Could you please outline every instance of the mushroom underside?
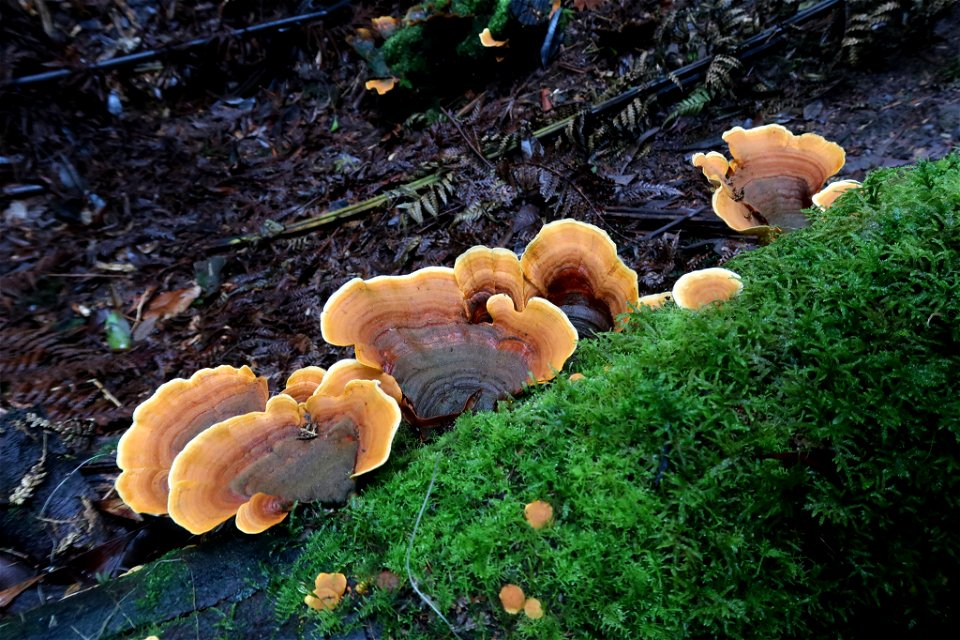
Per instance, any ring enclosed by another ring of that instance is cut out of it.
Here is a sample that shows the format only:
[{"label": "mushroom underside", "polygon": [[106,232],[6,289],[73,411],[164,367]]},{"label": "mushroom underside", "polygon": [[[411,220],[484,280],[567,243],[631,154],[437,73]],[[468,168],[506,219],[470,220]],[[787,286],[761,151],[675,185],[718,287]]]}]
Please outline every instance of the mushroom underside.
[{"label": "mushroom underside", "polygon": [[466,410],[492,410],[498,401],[521,392],[529,379],[530,366],[527,359],[530,348],[525,342],[490,324],[453,324],[433,327],[396,329],[384,333],[376,342],[376,349],[390,355],[384,358],[386,371],[396,378],[403,391],[408,420],[423,427],[447,416],[455,416]]},{"label": "mushroom underside", "polygon": [[570,282],[564,281],[554,286],[548,291],[547,299],[559,307],[569,319],[581,338],[589,338],[598,333],[612,330],[615,324],[610,308],[601,300],[594,296],[588,287],[573,287]]},{"label": "mushroom underside", "polygon": [[809,226],[809,221],[802,211],[812,205],[812,192],[804,179],[790,176],[779,176],[759,177],[751,179],[737,179],[735,175],[731,180],[735,195],[742,195],[740,201],[771,226],[793,229]]},{"label": "mushroom underside", "polygon": [[589,274],[582,272],[582,266],[566,266],[550,273],[546,282],[546,299],[560,308],[568,317],[581,338],[589,338],[598,333],[612,330],[615,326],[615,319],[610,304],[602,298],[603,293],[595,290]]},{"label": "mushroom underside", "polygon": [[252,446],[242,460],[237,460],[236,473],[230,483],[231,491],[241,496],[250,496],[260,493],[276,496],[285,502],[308,502],[343,503],[356,486],[352,476],[359,447],[358,428],[348,417],[327,424],[309,425],[309,431],[293,425],[282,435],[266,438]]},{"label": "mushroom underside", "polygon": [[171,472],[170,515],[179,524],[194,533],[204,533],[237,513],[237,526],[248,533],[256,533],[280,521],[295,501],[315,501],[343,504],[355,486],[351,478],[359,447],[356,424],[348,418],[331,419],[326,424],[312,425],[300,417],[295,399],[280,395],[273,399],[266,412],[240,416],[215,427],[188,445],[175,462]]}]

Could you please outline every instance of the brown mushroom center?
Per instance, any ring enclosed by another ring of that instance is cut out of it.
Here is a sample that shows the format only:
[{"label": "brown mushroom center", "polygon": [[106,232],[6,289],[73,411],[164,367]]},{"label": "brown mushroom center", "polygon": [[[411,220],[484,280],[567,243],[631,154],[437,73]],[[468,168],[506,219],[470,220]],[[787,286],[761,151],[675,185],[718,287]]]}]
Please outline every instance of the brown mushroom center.
[{"label": "brown mushroom center", "polygon": [[591,337],[597,333],[611,330],[615,324],[609,306],[597,297],[589,280],[580,270],[574,267],[568,267],[553,275],[547,285],[547,299],[562,309],[582,337]]},{"label": "brown mushroom center", "polygon": [[413,413],[418,424],[461,413],[466,409],[489,410],[494,408],[497,400],[521,392],[530,368],[527,360],[528,344],[508,336],[491,324],[475,324],[396,329],[382,335],[377,347],[390,354],[384,357],[389,373],[395,377],[403,391],[408,411]]},{"label": "brown mushroom center", "polygon": [[357,427],[349,417],[339,417],[324,424],[308,423],[304,426],[295,425],[268,433],[250,449],[238,465],[238,471],[230,485],[232,491],[242,497],[262,493],[277,496],[288,502],[339,502],[354,489],[354,482],[351,478],[359,447]]},{"label": "brown mushroom center", "polygon": [[256,411],[263,411],[266,403],[264,395],[257,386],[251,385],[241,393],[223,398],[211,406],[209,403],[210,395],[190,399],[190,404],[185,407],[181,404],[178,408],[180,415],[184,417],[184,426],[175,431],[169,430],[160,436],[164,437],[169,432],[173,437],[166,450],[172,452],[173,456],[184,448],[188,442],[205,429],[215,424],[232,417]]},{"label": "brown mushroom center", "polygon": [[741,192],[735,190],[735,194],[743,193],[742,202],[749,207],[768,224],[785,228],[801,228],[809,225],[809,221],[800,211],[812,205],[811,193],[808,189],[806,181],[801,178],[786,176],[773,176],[754,179],[744,183]]}]

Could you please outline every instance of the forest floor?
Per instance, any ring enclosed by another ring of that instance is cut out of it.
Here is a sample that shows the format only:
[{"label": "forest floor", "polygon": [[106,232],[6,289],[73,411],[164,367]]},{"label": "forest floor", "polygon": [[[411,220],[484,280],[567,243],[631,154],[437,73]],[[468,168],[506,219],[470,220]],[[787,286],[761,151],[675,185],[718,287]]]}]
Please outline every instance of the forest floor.
[{"label": "forest floor", "polygon": [[[665,291],[684,271],[720,263],[756,244],[727,230],[711,216],[709,186],[689,160],[694,151],[725,150],[719,134],[733,126],[781,123],[796,133],[813,131],[844,146],[848,161],[836,178],[860,179],[870,169],[941,157],[960,143],[960,10],[955,6],[906,39],[871,54],[868,67],[844,63],[828,17],[797,29],[797,40],[743,66],[730,91],[697,114],[667,120],[671,105],[657,104],[584,148],[575,131],[538,147],[531,131],[718,49],[707,35],[714,20],[691,9],[675,18],[684,3],[606,1],[571,13],[556,57],[543,68],[523,52],[522,33],[502,63],[491,56],[439,69],[431,81],[378,96],[364,88],[369,68],[347,42],[376,15],[404,13],[394,2],[361,2],[285,31],[221,39],[144,65],[20,86],[9,81],[54,67],[71,68],[297,13],[297,2],[196,4],[105,1],[83,11],[56,3],[23,3],[0,18],[0,307],[0,419],[3,531],[0,547],[0,605],[4,614],[18,614],[98,583],[190,540],[160,519],[142,518],[126,509],[113,492],[115,446],[135,407],[166,380],[219,364],[249,364],[275,387],[302,365],[328,366],[348,353],[320,341],[319,311],[327,297],[349,278],[404,273],[429,265],[447,265],[476,243],[521,250],[546,221],[573,216],[607,229],[640,279],[641,294]],[[387,204],[296,234],[274,234],[277,229],[388,192]],[[491,134],[534,147],[532,155],[510,153],[492,161],[483,150],[498,146]],[[743,39],[783,19],[754,9],[752,22],[741,24]],[[441,185],[412,194],[402,185],[443,170]],[[5,496],[24,486],[29,498],[16,509]],[[233,244],[224,241],[253,234],[260,240]]]}]

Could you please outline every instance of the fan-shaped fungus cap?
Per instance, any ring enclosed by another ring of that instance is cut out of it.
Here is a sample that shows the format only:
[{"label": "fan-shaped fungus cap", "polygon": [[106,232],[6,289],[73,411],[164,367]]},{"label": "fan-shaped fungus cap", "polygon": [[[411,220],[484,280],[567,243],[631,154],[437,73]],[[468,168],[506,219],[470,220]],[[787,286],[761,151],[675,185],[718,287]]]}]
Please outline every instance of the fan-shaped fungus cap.
[{"label": "fan-shaped fungus cap", "polygon": [[528,300],[534,295],[545,297],[563,310],[583,337],[597,332],[620,328],[616,323],[617,316],[630,311],[631,305],[635,305],[639,297],[637,274],[623,263],[617,254],[617,247],[606,232],[593,225],[567,219],[546,224],[526,248],[521,258],[522,270],[530,285],[525,292]]},{"label": "fan-shaped fungus cap", "polygon": [[400,412],[395,401],[385,394],[376,381],[354,380],[347,384],[343,394],[335,397],[315,394],[302,405],[286,394],[270,398],[265,411],[248,413],[214,425],[190,441],[174,461],[170,474],[169,514],[174,521],[195,534],[208,531],[235,514],[237,527],[247,533],[258,533],[283,520],[293,501],[343,503],[354,487],[353,477],[381,466],[389,456],[392,440],[400,421]]},{"label": "fan-shaped fungus cap", "polygon": [[759,234],[767,226],[791,229],[807,226],[808,221],[801,211],[811,205],[813,196],[828,178],[841,169],[845,161],[845,152],[839,145],[811,132],[797,136],[782,126],[774,124],[748,129],[736,127],[724,133],[722,138],[728,143],[732,160],[728,162],[720,153],[694,154],[692,161],[717,188],[713,197],[713,209],[732,229]]},{"label": "fan-shaped fungus cap", "polygon": [[552,523],[554,514],[552,506],[546,502],[541,500],[537,500],[526,505],[524,511],[524,515],[526,520],[531,527],[535,529],[540,529]]},{"label": "fan-shaped fungus cap", "polygon": [[739,275],[729,270],[715,267],[695,271],[685,274],[678,279],[673,288],[673,298],[677,305],[685,309],[696,310],[712,303],[726,301],[739,294],[743,286]]},{"label": "fan-shaped fungus cap", "polygon": [[639,298],[638,304],[652,309],[659,309],[674,298],[672,292],[663,292],[661,293],[644,295]]},{"label": "fan-shaped fungus cap", "polygon": [[519,586],[512,584],[507,584],[499,591],[499,598],[505,611],[509,614],[514,615],[518,614],[523,609],[526,599],[523,591]]},{"label": "fan-shaped fungus cap", "polygon": [[390,375],[377,368],[365,365],[354,359],[343,359],[331,366],[322,383],[318,388],[317,393],[322,395],[335,396],[341,395],[347,384],[353,380],[374,380],[379,382],[382,390],[399,404],[402,400],[402,393],[396,380]]},{"label": "fan-shaped fungus cap", "polygon": [[523,609],[526,616],[531,619],[541,619],[544,614],[540,601],[535,598],[530,598],[525,601]]},{"label": "fan-shaped fungus cap", "polygon": [[854,180],[839,180],[828,185],[823,189],[812,196],[812,203],[822,209],[828,209],[839,196],[847,191],[860,188],[861,182]]},{"label": "fan-shaped fungus cap", "polygon": [[320,573],[315,580],[315,590],[304,598],[304,602],[311,608],[317,610],[332,610],[338,605],[346,589],[347,583],[346,577],[341,573],[329,574],[331,573]]},{"label": "fan-shaped fungus cap", "polygon": [[400,27],[400,21],[392,16],[379,16],[381,17],[372,18],[371,23],[373,30],[382,38],[387,39],[393,36]]},{"label": "fan-shaped fungus cap", "polygon": [[384,95],[395,88],[398,80],[396,77],[391,77],[387,78],[375,79],[368,80],[365,84],[365,88],[368,90],[375,90],[378,95]]},{"label": "fan-shaped fungus cap", "polygon": [[561,310],[543,299],[533,299],[519,312],[509,296],[497,293],[486,300],[486,310],[492,321],[472,324],[452,268],[429,267],[405,276],[379,276],[366,281],[355,279],[342,286],[326,303],[320,320],[324,340],[337,346],[355,346],[356,358],[362,363],[393,375],[403,392],[403,404],[411,423],[424,426],[455,416],[469,409],[493,409],[497,400],[520,392],[529,379],[540,383],[553,378],[576,347],[576,331]]},{"label": "fan-shaped fungus cap", "polygon": [[116,490],[125,503],[137,512],[161,515],[167,513],[168,473],[175,457],[193,437],[209,427],[226,419],[253,411],[262,411],[266,406],[268,394],[266,378],[257,378],[249,367],[236,368],[224,365],[216,368],[200,370],[188,379],[177,378],[161,385],[154,394],[134,411],[132,425],[120,439],[117,449],[117,463],[122,471],[116,482]]},{"label": "fan-shaped fungus cap", "polygon": [[313,394],[315,390],[319,387],[327,372],[323,368],[314,366],[309,366],[300,369],[291,374],[287,380],[286,385],[282,393],[290,396],[299,402],[303,402]]},{"label": "fan-shaped fungus cap", "polygon": [[493,295],[502,293],[509,295],[515,303],[517,309],[522,311],[525,304],[524,277],[518,256],[508,249],[476,246],[459,255],[454,266],[455,277],[466,302],[468,317],[474,323],[491,320],[486,310],[486,302]]},{"label": "fan-shaped fungus cap", "polygon": [[496,47],[502,47],[508,45],[508,40],[499,41],[494,38],[489,28],[485,28],[479,35],[480,41],[482,46],[487,48]]}]

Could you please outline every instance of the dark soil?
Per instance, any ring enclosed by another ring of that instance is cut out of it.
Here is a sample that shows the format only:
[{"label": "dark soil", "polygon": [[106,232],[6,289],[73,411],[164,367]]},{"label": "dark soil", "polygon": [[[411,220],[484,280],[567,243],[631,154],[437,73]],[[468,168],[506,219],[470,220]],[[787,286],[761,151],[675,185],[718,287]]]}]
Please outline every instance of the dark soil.
[{"label": "dark soil", "polygon": [[[371,17],[405,10],[389,2],[362,2],[281,32],[219,38],[143,65],[21,86],[1,84],[50,68],[81,68],[97,61],[296,14],[310,3],[160,3],[127,1],[89,3],[4,3],[0,9],[0,207],[4,215],[0,240],[0,429],[3,491],[0,605],[7,614],[24,611],[111,577],[188,539],[161,519],[142,519],[125,508],[113,492],[113,448],[136,406],[166,380],[219,364],[249,364],[275,388],[302,365],[328,366],[348,353],[320,341],[319,312],[326,298],[349,277],[404,273],[428,265],[452,266],[457,255],[476,243],[521,250],[545,221],[573,216],[606,228],[640,278],[642,294],[666,290],[683,271],[717,264],[754,245],[711,218],[708,184],[688,162],[695,150],[724,150],[719,134],[732,126],[780,122],[795,132],[814,131],[846,147],[848,162],[837,178],[861,178],[872,168],[942,157],[960,141],[960,15],[956,8],[866,56],[870,68],[843,63],[831,18],[797,29],[797,39],[745,67],[732,96],[713,101],[701,114],[664,122],[671,105],[654,105],[644,119],[610,131],[599,148],[584,149],[574,135],[556,137],[530,156],[510,152],[497,161],[481,157],[503,139],[531,143],[530,131],[658,74],[654,62],[668,69],[716,51],[708,37],[655,32],[672,2],[593,2],[594,9],[572,14],[558,56],[543,69],[523,54],[522,35],[505,61],[476,60],[442,80],[378,96],[363,87],[369,71],[347,42]],[[393,190],[387,204],[300,234],[271,236],[271,231]],[[449,186],[432,206],[400,187],[442,169]],[[130,326],[127,346],[108,343],[107,317]],[[8,498],[20,486],[28,497],[16,508]],[[230,237],[262,235],[258,242],[228,244]],[[741,39],[773,24],[757,23]]]}]

